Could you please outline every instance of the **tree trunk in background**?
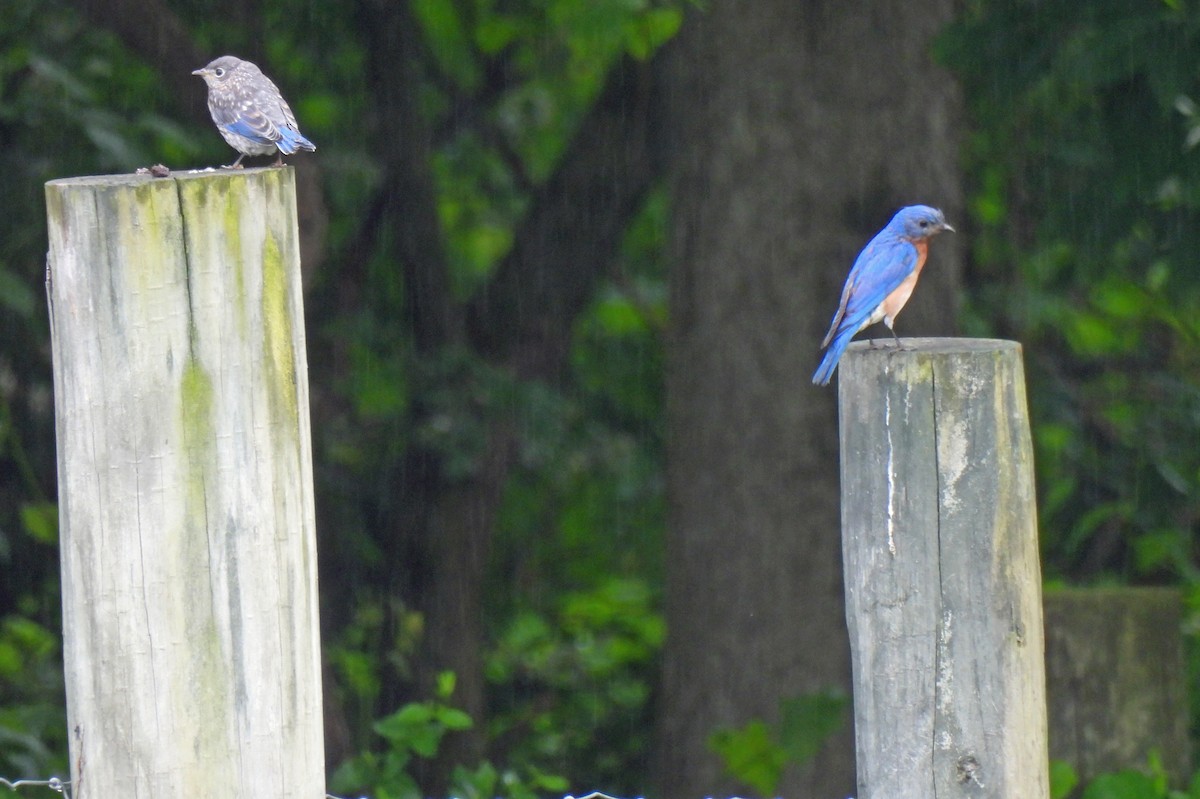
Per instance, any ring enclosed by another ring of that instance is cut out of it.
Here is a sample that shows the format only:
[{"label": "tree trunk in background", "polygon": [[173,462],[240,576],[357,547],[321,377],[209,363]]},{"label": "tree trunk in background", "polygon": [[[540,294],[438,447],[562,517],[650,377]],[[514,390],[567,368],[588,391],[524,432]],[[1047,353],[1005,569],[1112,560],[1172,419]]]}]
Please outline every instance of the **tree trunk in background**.
[{"label": "tree trunk in background", "polygon": [[[837,442],[834,390],[811,386],[820,341],[838,300],[840,287],[858,250],[901,206],[918,202],[942,207],[959,230],[964,225],[957,159],[960,99],[956,87],[928,56],[931,39],[952,16],[952,0],[933,0],[916,13],[900,0],[854,4],[789,0],[717,1],[690,17],[663,63],[675,200],[668,355],[668,437],[667,640],[660,742],[662,791],[667,798],[743,794],[747,787],[728,778],[706,742],[716,728],[740,726],[757,717],[777,724],[781,699],[849,686],[849,657],[843,605],[839,540]],[[963,244],[949,234],[935,242],[922,283],[898,325],[901,336],[953,331]],[[775,794],[793,799],[847,797],[854,789],[853,738],[848,721],[810,767],[788,769]]]}]

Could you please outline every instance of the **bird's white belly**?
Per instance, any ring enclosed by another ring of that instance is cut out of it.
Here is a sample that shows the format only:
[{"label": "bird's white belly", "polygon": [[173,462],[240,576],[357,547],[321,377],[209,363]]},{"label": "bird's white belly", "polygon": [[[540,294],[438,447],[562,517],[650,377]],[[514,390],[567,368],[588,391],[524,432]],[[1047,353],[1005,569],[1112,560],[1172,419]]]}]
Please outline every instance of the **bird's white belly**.
[{"label": "bird's white belly", "polygon": [[885,308],[886,300],[880,303],[867,319],[863,323],[859,330],[862,330],[872,325],[877,323],[885,318],[886,312]]},{"label": "bird's white belly", "polygon": [[276,153],[277,149],[275,143],[264,144],[260,142],[223,129],[219,128],[220,133],[228,144],[238,152],[254,156],[270,155]]}]

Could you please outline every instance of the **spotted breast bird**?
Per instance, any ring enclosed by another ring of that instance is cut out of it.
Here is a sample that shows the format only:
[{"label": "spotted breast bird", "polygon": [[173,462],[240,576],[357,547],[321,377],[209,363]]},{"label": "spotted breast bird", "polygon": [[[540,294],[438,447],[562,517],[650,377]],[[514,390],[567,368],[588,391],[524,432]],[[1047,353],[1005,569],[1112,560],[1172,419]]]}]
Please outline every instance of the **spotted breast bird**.
[{"label": "spotted breast bird", "polygon": [[841,356],[853,337],[861,330],[882,320],[900,343],[893,327],[896,318],[912,294],[926,260],[930,238],[943,231],[954,231],[940,210],[922,204],[902,208],[858,255],[843,288],[838,308],[821,346],[825,354],[813,377],[813,384],[828,385]]},{"label": "spotted breast bird", "polygon": [[282,155],[290,155],[299,150],[315,151],[315,145],[301,134],[294,114],[274,83],[253,63],[228,55],[214,60],[206,66],[191,73],[204,78],[208,89],[208,107],[213,120],[222,136],[240,155],[228,168],[240,168],[242,159],[247,155],[277,155],[274,166],[282,166]]}]

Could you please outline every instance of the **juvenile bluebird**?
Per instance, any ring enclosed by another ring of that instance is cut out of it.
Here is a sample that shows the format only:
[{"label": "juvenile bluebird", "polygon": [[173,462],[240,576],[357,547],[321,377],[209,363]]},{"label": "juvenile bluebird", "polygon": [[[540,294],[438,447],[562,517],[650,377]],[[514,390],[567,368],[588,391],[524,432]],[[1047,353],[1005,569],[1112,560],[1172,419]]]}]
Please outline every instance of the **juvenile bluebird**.
[{"label": "juvenile bluebird", "polygon": [[315,151],[315,145],[300,133],[294,114],[276,86],[255,64],[227,55],[216,59],[203,68],[191,73],[204,78],[208,88],[208,107],[213,120],[222,136],[240,155],[228,168],[240,168],[242,159],[247,155],[277,155],[274,166],[281,166],[284,153],[290,155],[299,150]]},{"label": "juvenile bluebird", "polygon": [[942,231],[955,231],[946,221],[941,211],[927,206],[917,205],[902,208],[858,255],[844,286],[838,308],[821,346],[827,352],[813,377],[813,384],[828,385],[841,356],[853,337],[861,330],[882,320],[899,343],[893,327],[895,319],[912,294],[927,257],[930,238]]}]

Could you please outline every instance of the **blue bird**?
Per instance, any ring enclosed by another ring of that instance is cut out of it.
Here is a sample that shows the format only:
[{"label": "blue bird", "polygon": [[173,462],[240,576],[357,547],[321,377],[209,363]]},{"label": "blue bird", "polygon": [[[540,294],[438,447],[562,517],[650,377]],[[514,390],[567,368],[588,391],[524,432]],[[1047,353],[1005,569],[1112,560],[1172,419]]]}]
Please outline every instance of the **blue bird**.
[{"label": "blue bird", "polygon": [[917,205],[902,208],[859,254],[844,285],[839,306],[821,346],[826,352],[813,377],[813,384],[828,385],[841,356],[853,337],[861,330],[882,320],[899,343],[893,327],[895,319],[912,294],[927,257],[930,238],[942,231],[955,231],[946,221],[941,211],[927,206]]},{"label": "blue bird", "polygon": [[191,73],[204,78],[208,89],[208,107],[219,132],[229,145],[239,152],[238,158],[226,168],[241,168],[241,161],[247,155],[277,155],[274,166],[281,166],[283,154],[291,155],[299,150],[314,151],[317,147],[300,133],[294,114],[276,86],[255,64],[227,55],[214,60],[206,66]]}]

